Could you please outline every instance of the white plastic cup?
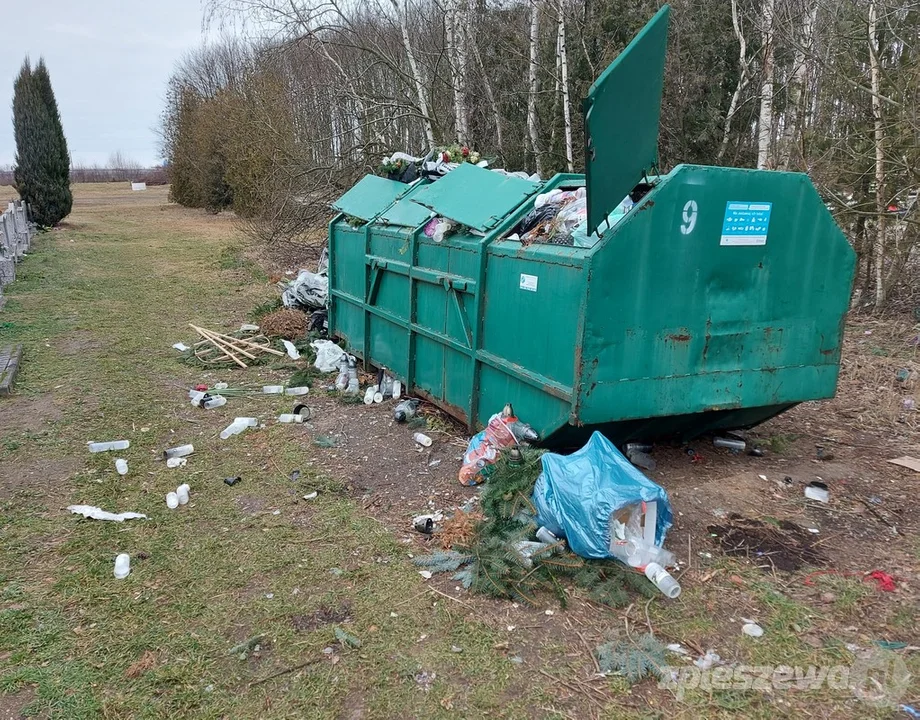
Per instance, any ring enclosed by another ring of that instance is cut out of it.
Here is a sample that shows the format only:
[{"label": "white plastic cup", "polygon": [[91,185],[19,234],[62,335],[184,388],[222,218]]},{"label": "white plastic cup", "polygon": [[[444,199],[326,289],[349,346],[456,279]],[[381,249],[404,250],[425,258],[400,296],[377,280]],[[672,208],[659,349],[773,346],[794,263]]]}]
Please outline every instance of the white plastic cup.
[{"label": "white plastic cup", "polygon": [[124,476],[128,473],[128,465],[125,459],[119,458],[115,460],[115,466],[117,471],[119,475]]},{"label": "white plastic cup", "polygon": [[652,562],[645,566],[645,575],[664,595],[670,599],[675,599],[681,594],[681,588],[679,584],[660,564]]},{"label": "white plastic cup", "polygon": [[278,416],[278,422],[286,424],[295,423],[301,423],[304,421],[304,417],[302,415],[290,413],[285,413]]},{"label": "white plastic cup", "polygon": [[125,553],[121,553],[115,558],[114,573],[115,578],[119,579],[123,579],[129,575],[130,571],[130,556]]},{"label": "white plastic cup", "polygon": [[429,437],[417,431],[413,436],[413,440],[424,447],[430,447],[432,444],[432,439]]},{"label": "white plastic cup", "polygon": [[186,505],[189,501],[189,496],[190,486],[187,484],[183,484],[177,487],[176,494],[177,498],[180,505]]},{"label": "white plastic cup", "polygon": [[263,386],[262,390],[263,394],[282,394],[284,391],[284,387],[279,385],[266,385],[268,386]]},{"label": "white plastic cup", "polygon": [[164,458],[168,459],[173,458],[180,458],[185,457],[194,453],[194,446],[190,443],[185,445],[178,446],[164,450]]},{"label": "white plastic cup", "polygon": [[212,409],[223,406],[227,403],[227,399],[223,396],[219,395],[215,395],[204,401],[203,406],[206,409]]},{"label": "white plastic cup", "polygon": [[285,390],[285,395],[294,396],[298,396],[307,395],[309,392],[309,387],[305,386],[301,386],[297,387],[290,387]]},{"label": "white plastic cup", "polygon": [[179,504],[179,499],[176,492],[169,492],[166,496],[166,504],[169,509],[176,509]]},{"label": "white plastic cup", "polygon": [[127,440],[117,440],[119,441],[99,442],[87,442],[88,448],[91,453],[96,453],[115,450],[123,450],[128,449],[130,442]]}]

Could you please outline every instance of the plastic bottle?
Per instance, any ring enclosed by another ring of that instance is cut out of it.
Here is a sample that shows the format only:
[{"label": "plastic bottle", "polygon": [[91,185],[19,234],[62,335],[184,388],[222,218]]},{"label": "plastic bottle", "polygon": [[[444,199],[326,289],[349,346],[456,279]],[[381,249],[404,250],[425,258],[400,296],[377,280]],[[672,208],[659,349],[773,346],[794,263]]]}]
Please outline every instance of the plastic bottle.
[{"label": "plastic bottle", "polygon": [[335,383],[335,389],[339,391],[343,391],[348,387],[349,379],[348,355],[343,355],[339,361],[339,371]]},{"label": "plastic bottle", "polygon": [[294,423],[303,423],[305,418],[299,414],[285,413],[278,416],[278,422],[287,424]]},{"label": "plastic bottle", "polygon": [[263,394],[282,394],[284,391],[284,387],[280,385],[267,385],[262,388]]},{"label": "plastic bottle", "polygon": [[413,440],[424,447],[430,447],[432,444],[432,439],[429,437],[417,431],[413,436]]},{"label": "plastic bottle", "polygon": [[119,441],[99,442],[87,442],[88,448],[91,453],[96,453],[115,450],[125,450],[130,446],[130,442],[127,440],[117,440]]},{"label": "plastic bottle", "polygon": [[364,397],[363,401],[365,405],[369,405],[373,404],[375,395],[379,386],[373,385],[367,388]]},{"label": "plastic bottle", "polygon": [[130,572],[130,556],[125,553],[121,553],[115,558],[114,573],[115,578],[120,579],[127,577]]},{"label": "plastic bottle", "polygon": [[203,402],[202,406],[206,409],[212,409],[223,406],[227,403],[227,399],[223,396],[219,395],[215,395],[210,397]]},{"label": "plastic bottle", "polygon": [[401,401],[394,409],[393,417],[396,422],[405,422],[415,416],[421,401],[415,399],[408,398]]},{"label": "plastic bottle", "polygon": [[200,407],[208,395],[206,391],[200,391],[190,390],[189,394],[191,406]]},{"label": "plastic bottle", "polygon": [[225,440],[234,435],[236,435],[242,432],[246,429],[247,426],[235,420],[219,434],[220,439]]},{"label": "plastic bottle", "polygon": [[166,496],[166,504],[169,509],[175,509],[179,506],[179,501],[178,496],[176,492],[169,492]]},{"label": "plastic bottle", "polygon": [[644,571],[647,578],[668,598],[673,599],[679,596],[681,592],[681,588],[678,582],[660,565],[654,562],[647,564]]},{"label": "plastic bottle", "polygon": [[233,421],[239,423],[245,428],[251,428],[258,427],[258,422],[257,418],[253,417],[236,417]]},{"label": "plastic bottle", "polygon": [[187,458],[169,458],[165,461],[168,468],[174,468],[187,465]]},{"label": "plastic bottle", "polygon": [[358,393],[359,389],[359,381],[357,373],[356,361],[354,357],[349,356],[347,366],[347,374],[348,378],[345,390],[346,393],[354,395]]},{"label": "plastic bottle", "polygon": [[745,441],[738,439],[717,437],[713,439],[713,445],[716,447],[729,449],[734,452],[743,452],[746,447]]},{"label": "plastic bottle", "polygon": [[127,462],[123,459],[120,458],[115,460],[115,466],[117,471],[119,475],[123,476],[128,473],[128,466]]},{"label": "plastic bottle", "polygon": [[218,382],[220,383],[215,383],[213,387],[214,390],[218,390],[228,389],[228,383],[224,382]]},{"label": "plastic bottle", "polygon": [[177,498],[180,505],[186,505],[189,501],[189,496],[190,486],[187,484],[182,484],[177,488],[176,493]]},{"label": "plastic bottle", "polygon": [[299,386],[297,387],[290,387],[285,389],[285,395],[292,396],[300,396],[305,395],[309,393],[309,386]]},{"label": "plastic bottle", "polygon": [[194,453],[194,446],[190,443],[185,445],[178,446],[164,450],[164,457],[165,459],[185,457]]},{"label": "plastic bottle", "polygon": [[398,380],[394,380],[393,385],[392,392],[392,396],[394,400],[399,400],[401,396],[402,392],[402,383]]}]

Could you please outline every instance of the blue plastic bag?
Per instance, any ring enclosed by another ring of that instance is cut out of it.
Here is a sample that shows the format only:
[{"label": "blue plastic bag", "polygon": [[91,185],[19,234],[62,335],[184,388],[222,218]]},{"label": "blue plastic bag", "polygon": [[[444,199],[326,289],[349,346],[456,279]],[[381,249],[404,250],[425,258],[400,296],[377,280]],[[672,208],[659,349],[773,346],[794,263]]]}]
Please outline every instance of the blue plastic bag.
[{"label": "blue plastic bag", "polygon": [[537,480],[532,499],[538,513],[538,521],[557,537],[565,537],[572,551],[582,557],[599,559],[610,557],[610,515],[627,506],[643,502],[657,501],[656,542],[660,547],[671,524],[672,512],[666,491],[641,473],[601,433],[595,432],[584,447],[568,456],[547,453],[542,456],[543,470]]}]

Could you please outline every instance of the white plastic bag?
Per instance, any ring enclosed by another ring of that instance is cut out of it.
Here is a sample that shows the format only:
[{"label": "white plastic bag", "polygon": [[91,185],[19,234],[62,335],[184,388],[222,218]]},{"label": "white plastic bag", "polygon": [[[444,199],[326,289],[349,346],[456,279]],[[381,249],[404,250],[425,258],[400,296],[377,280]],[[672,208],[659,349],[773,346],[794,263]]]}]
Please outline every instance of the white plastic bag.
[{"label": "white plastic bag", "polygon": [[345,351],[333,342],[329,340],[315,340],[310,344],[316,351],[317,356],[314,365],[319,371],[326,373],[336,371],[342,358],[346,355]]}]

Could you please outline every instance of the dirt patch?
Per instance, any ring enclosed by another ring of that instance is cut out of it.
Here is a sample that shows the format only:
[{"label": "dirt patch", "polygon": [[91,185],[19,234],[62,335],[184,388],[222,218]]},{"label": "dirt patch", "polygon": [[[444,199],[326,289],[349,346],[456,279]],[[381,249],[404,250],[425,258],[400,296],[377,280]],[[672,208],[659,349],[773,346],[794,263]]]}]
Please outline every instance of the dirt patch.
[{"label": "dirt patch", "polygon": [[261,498],[251,495],[243,495],[233,498],[243,513],[249,515],[255,515],[264,511],[266,507],[265,501]]},{"label": "dirt patch", "polygon": [[46,459],[30,461],[0,463],[0,500],[5,500],[20,492],[43,494],[52,494],[65,485],[67,479],[80,468],[80,463],[72,458],[64,458],[56,460]]},{"label": "dirt patch", "polygon": [[773,568],[788,572],[800,569],[804,564],[821,565],[825,560],[816,546],[817,537],[794,523],[784,520],[768,523],[734,514],[729,515],[727,523],[720,525],[710,525],[707,529],[717,540],[724,552],[730,555],[747,557],[764,569],[769,570]]},{"label": "dirt patch", "polygon": [[125,676],[129,678],[137,678],[154,668],[157,664],[157,658],[156,654],[150,651],[145,651],[140,658],[129,666],[125,672]]},{"label": "dirt patch", "polygon": [[78,356],[91,353],[102,348],[103,345],[97,337],[88,331],[74,331],[56,341],[54,346],[56,350],[65,356]]},{"label": "dirt patch", "polygon": [[8,695],[0,695],[0,720],[19,720],[25,716],[22,711],[35,699],[36,694],[34,689],[30,687],[21,690],[14,694]]},{"label": "dirt patch", "polygon": [[313,613],[306,615],[291,615],[291,622],[296,631],[302,633],[310,632],[326,625],[348,622],[351,620],[351,607],[349,603],[343,603],[337,606],[322,605]]},{"label": "dirt patch", "polygon": [[15,396],[0,401],[0,428],[6,431],[18,431],[22,433],[30,433],[42,431],[50,424],[61,420],[63,416],[61,409],[55,405],[53,395],[49,394],[44,394],[33,397]]}]

